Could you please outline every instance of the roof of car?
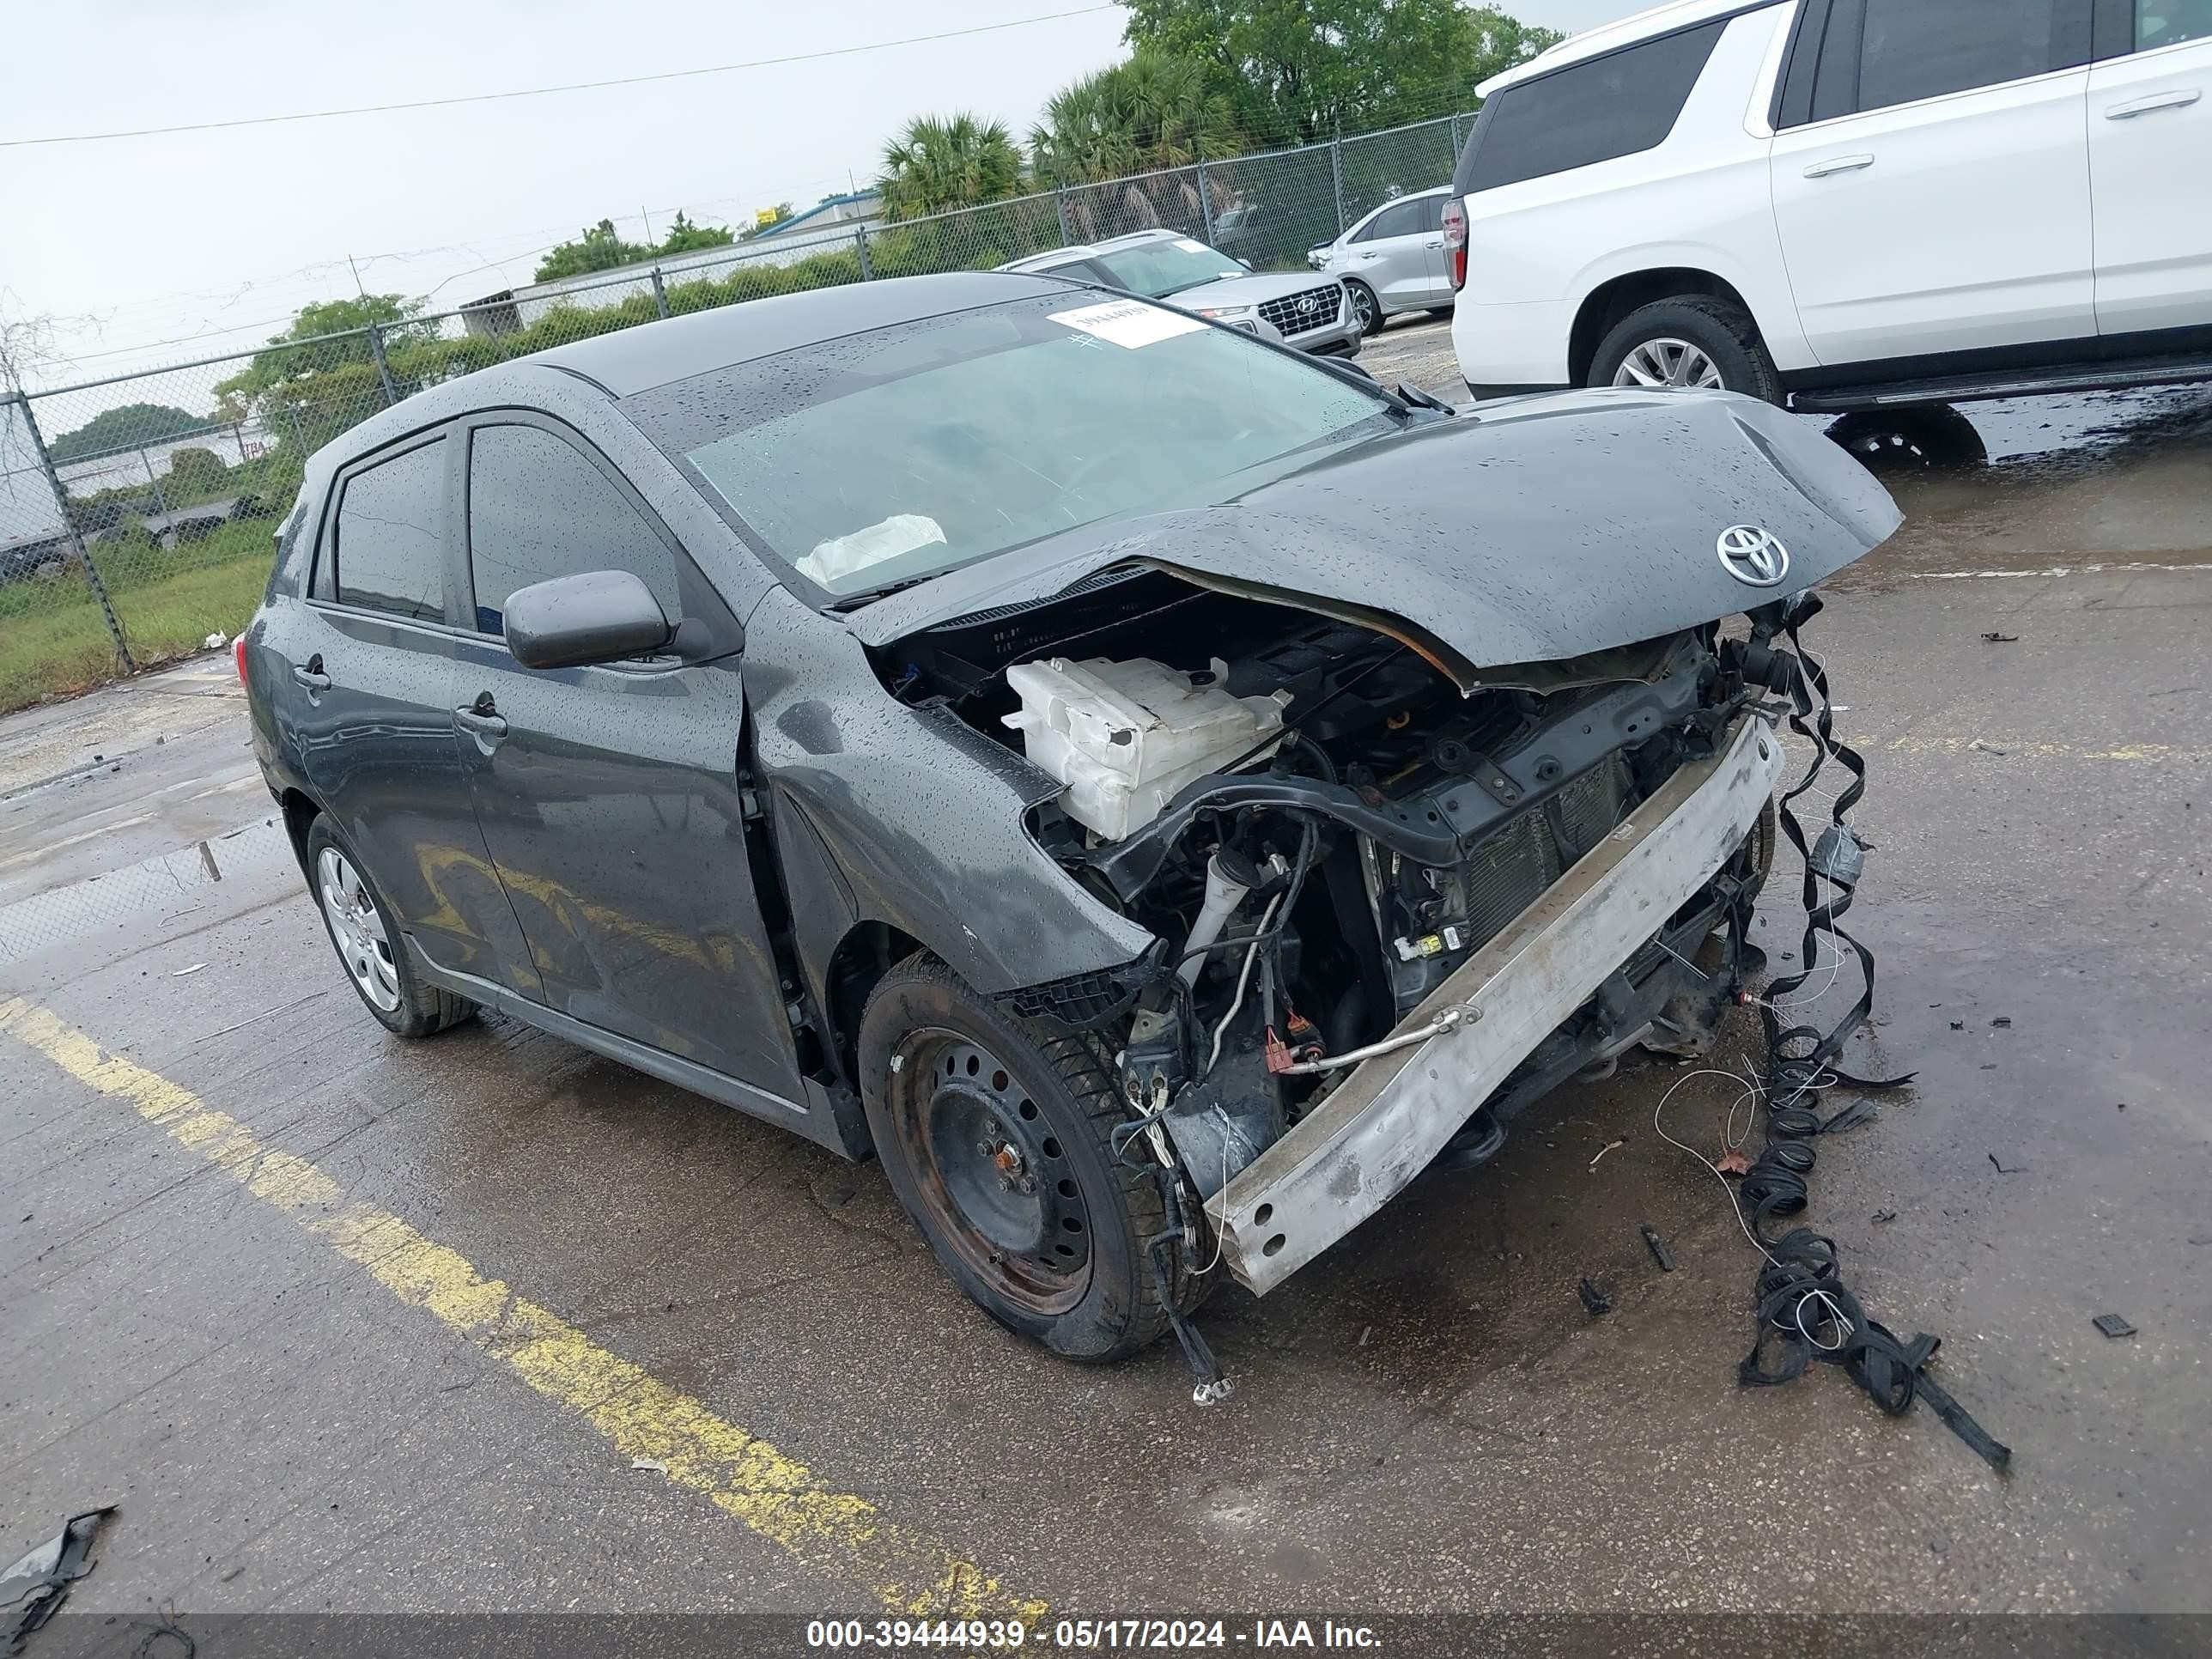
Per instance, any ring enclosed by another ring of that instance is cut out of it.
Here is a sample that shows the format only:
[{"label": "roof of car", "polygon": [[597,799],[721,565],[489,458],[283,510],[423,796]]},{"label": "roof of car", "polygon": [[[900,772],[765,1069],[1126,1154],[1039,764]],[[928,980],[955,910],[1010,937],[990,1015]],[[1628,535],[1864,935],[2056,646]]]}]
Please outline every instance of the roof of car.
[{"label": "roof of car", "polygon": [[1181,239],[1182,234],[1167,228],[1155,228],[1126,234],[1086,244],[1074,244],[1012,261],[995,269],[1001,272],[1030,272],[1100,253],[1152,241]]},{"label": "roof of car", "polygon": [[628,397],[701,373],[842,337],[998,302],[1066,291],[1062,283],[1017,273],[961,272],[869,281],[757,299],[594,337],[516,360],[516,364],[556,368],[586,377],[618,397]]},{"label": "roof of car", "polygon": [[1525,63],[1509,69],[1478,85],[1476,93],[1484,99],[1502,88],[1637,42],[1717,18],[1759,9],[1781,0],[1669,0],[1666,3],[1618,21],[1575,33]]}]

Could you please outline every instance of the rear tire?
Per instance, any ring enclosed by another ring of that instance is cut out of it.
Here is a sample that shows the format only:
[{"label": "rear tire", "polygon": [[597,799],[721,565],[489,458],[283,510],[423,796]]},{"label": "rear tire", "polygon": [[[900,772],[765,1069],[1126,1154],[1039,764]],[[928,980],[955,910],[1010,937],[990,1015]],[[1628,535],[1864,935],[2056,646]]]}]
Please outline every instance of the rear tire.
[{"label": "rear tire", "polygon": [[1645,305],[1631,313],[1604,337],[1594,359],[1587,383],[1590,387],[1665,386],[1729,390],[1780,405],[1785,398],[1775,368],[1750,315],[1732,302],[1702,295],[1683,295]]},{"label": "rear tire", "polygon": [[[876,1149],[894,1191],[948,1274],[974,1302],[1007,1328],[1074,1361],[1120,1360],[1158,1340],[1170,1324],[1157,1296],[1146,1243],[1165,1230],[1164,1207],[1153,1170],[1120,1162],[1108,1138],[1126,1118],[1109,1054],[1097,1035],[1016,1017],[970,988],[943,963],[923,954],[894,967],[874,988],[861,1019],[857,1055],[861,1091]],[[1194,1309],[1210,1286],[1173,1246],[1170,1283],[1180,1310]]]},{"label": "rear tire", "polygon": [[476,1012],[475,1003],[423,982],[416,974],[397,921],[363,870],[361,862],[326,816],[317,815],[304,838],[308,882],[340,963],[366,1008],[391,1031],[404,1037],[419,1038],[446,1030]]}]

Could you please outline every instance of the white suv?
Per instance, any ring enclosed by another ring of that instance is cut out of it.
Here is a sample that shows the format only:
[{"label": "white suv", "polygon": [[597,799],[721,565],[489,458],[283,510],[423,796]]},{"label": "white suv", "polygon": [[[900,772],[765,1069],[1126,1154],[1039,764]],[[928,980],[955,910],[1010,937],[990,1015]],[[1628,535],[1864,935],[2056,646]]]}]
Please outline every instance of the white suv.
[{"label": "white suv", "polygon": [[1814,410],[2212,377],[2212,0],[1681,0],[1572,39],[1483,85],[1484,107],[1459,161],[1443,227],[1458,299],[1452,336],[1462,374],[1478,396],[1570,385],[1716,386]]}]

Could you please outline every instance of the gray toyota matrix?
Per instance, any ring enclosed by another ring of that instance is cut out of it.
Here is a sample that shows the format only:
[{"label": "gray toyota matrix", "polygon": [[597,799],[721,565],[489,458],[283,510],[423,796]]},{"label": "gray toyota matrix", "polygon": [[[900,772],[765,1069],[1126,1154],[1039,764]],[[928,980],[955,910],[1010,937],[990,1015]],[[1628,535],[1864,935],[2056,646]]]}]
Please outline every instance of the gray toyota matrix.
[{"label": "gray toyota matrix", "polygon": [[282,531],[267,597],[240,647],[258,754],[341,963],[369,1012],[401,1037],[424,1038],[489,1007],[884,1168],[949,1274],[1000,1322],[1076,1359],[1118,1358],[1171,1330],[1215,1378],[1190,1313],[1222,1273],[1265,1294],[1432,1167],[1479,1164],[1547,1091],[1635,1047],[1700,1054],[1758,960],[1744,928],[1775,850],[1779,715],[1812,586],[1889,536],[1897,511],[1856,462],[1784,412],[1729,394],[1618,391],[1536,396],[1463,412],[1145,300],[1034,276],[990,273],[880,282],[756,301],[595,338],[422,390],[319,452]]}]

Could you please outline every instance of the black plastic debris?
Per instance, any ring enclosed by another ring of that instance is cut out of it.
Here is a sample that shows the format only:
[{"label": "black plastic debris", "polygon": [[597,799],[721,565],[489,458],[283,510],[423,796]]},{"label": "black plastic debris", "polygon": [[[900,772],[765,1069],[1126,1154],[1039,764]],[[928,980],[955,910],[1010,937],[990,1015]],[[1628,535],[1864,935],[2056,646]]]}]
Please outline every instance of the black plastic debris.
[{"label": "black plastic debris", "polygon": [[1879,1209],[1871,1215],[1871,1222],[1875,1224],[1884,1224],[1893,1222],[1898,1218],[1898,1212],[1893,1209]]},{"label": "black plastic debris", "polygon": [[1950,1029],[1955,1031],[1965,1030],[1965,1021],[1958,1019],[1949,1021]]},{"label": "black plastic debris", "polygon": [[2020,636],[1993,630],[1983,632],[1981,637],[1985,642],[1996,643],[2017,642]]},{"label": "black plastic debris", "polygon": [[1672,1273],[1676,1270],[1676,1262],[1665,1242],[1654,1227],[1648,1223],[1639,1226],[1639,1232],[1657,1264],[1663,1272]]},{"label": "black plastic debris", "polygon": [[2016,1165],[2008,1167],[2002,1164],[1993,1152],[1987,1154],[1988,1159],[1999,1174],[2007,1176],[2027,1172],[2024,1166]]},{"label": "black plastic debris", "polygon": [[106,1518],[116,1511],[112,1505],[70,1516],[57,1535],[29,1551],[0,1574],[0,1608],[22,1604],[8,1634],[6,1651],[10,1659],[21,1653],[28,1637],[45,1625],[68,1595],[70,1585],[92,1571],[91,1553],[95,1537]]},{"label": "black plastic debris", "polygon": [[1583,1277],[1578,1284],[1578,1295],[1587,1311],[1595,1317],[1611,1311],[1612,1301],[1598,1289],[1588,1277]]},{"label": "black plastic debris", "polygon": [[1993,1029],[2008,1029],[2012,1024],[2011,1018],[2005,1016],[2000,1016],[1992,1018],[1990,1024]]},{"label": "black plastic debris", "polygon": [[2136,1328],[2125,1318],[2116,1314],[2105,1314],[2094,1316],[2093,1322],[2096,1328],[2108,1339],[2117,1339],[2136,1334]]}]

